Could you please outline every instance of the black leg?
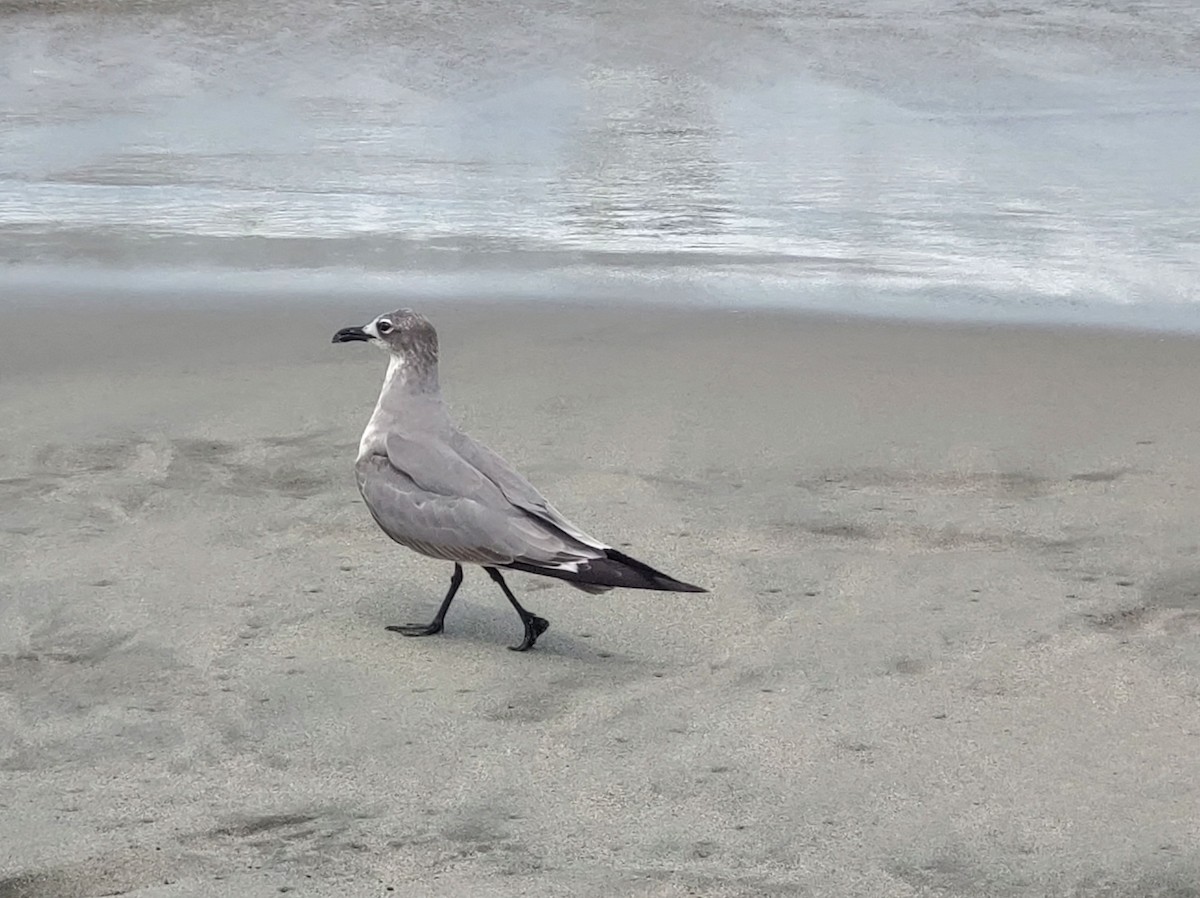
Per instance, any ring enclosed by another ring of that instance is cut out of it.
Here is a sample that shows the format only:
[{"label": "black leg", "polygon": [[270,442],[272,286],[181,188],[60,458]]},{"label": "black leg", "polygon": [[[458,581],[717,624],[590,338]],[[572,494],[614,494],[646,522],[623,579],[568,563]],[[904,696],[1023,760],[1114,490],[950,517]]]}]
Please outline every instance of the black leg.
[{"label": "black leg", "polygon": [[520,617],[525,629],[524,640],[517,646],[510,646],[510,650],[523,652],[532,648],[541,634],[548,628],[549,622],[543,618],[533,614],[522,607],[510,590],[498,569],[491,567],[484,567],[489,575],[500,587]]},{"label": "black leg", "polygon": [[460,564],[455,563],[449,590],[442,602],[432,622],[426,625],[398,625],[386,626],[387,630],[400,633],[406,636],[425,636],[437,634],[443,631],[444,618],[459,587],[463,581],[463,570]]}]

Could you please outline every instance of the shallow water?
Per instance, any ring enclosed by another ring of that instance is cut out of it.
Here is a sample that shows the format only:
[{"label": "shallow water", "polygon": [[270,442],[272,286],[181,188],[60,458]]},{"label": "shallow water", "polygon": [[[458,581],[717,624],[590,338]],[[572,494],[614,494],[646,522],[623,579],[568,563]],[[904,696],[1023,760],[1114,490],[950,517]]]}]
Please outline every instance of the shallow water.
[{"label": "shallow water", "polygon": [[7,295],[37,287],[316,293],[371,290],[406,295],[621,297],[704,303],[772,304],[954,317],[1118,321],[1200,328],[1200,8],[1186,0],[1158,3],[777,2],[573,4],[313,2],[0,2],[0,287]]}]

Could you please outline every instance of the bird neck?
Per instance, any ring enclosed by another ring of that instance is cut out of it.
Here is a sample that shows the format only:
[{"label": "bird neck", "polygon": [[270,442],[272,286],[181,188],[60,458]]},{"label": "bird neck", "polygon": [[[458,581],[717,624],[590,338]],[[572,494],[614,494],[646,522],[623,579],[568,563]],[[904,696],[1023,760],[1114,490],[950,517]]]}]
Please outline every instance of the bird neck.
[{"label": "bird neck", "polygon": [[423,426],[444,427],[449,420],[448,414],[438,388],[436,366],[423,372],[406,363],[396,356],[392,356],[375,408],[362,435],[359,450],[359,459],[376,454],[386,455],[386,437],[388,433],[405,430],[405,420],[415,416],[423,422]]},{"label": "bird neck", "polygon": [[391,354],[381,393],[381,397],[391,391],[397,391],[409,395],[439,395],[438,371],[436,361],[425,358],[408,358],[395,354]]}]

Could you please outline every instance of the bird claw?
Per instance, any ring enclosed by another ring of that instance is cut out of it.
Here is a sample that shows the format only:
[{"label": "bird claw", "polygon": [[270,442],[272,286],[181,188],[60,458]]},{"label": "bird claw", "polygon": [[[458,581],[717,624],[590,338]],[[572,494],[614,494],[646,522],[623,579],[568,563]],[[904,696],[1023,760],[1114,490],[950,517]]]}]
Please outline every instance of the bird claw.
[{"label": "bird claw", "polygon": [[435,622],[428,624],[419,624],[391,625],[384,628],[389,631],[399,633],[404,636],[417,637],[435,635],[442,632],[443,626],[441,622]]},{"label": "bird claw", "polygon": [[534,647],[539,636],[543,634],[549,627],[549,621],[533,614],[525,623],[525,637],[519,645],[509,647],[510,651],[525,652]]}]

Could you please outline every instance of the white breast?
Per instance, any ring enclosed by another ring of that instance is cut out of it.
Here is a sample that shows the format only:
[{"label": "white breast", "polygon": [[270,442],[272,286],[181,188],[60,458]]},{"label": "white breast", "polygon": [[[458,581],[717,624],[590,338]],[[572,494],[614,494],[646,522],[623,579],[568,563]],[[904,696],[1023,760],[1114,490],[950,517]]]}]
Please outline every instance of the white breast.
[{"label": "white breast", "polygon": [[403,359],[392,353],[380,393],[380,397],[361,437],[359,446],[358,461],[371,454],[386,454],[386,437],[391,416],[383,408],[383,396],[394,380],[402,376],[403,366]]}]

